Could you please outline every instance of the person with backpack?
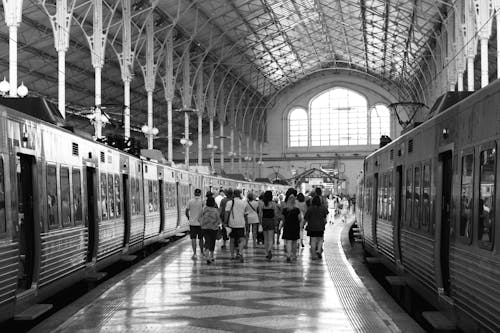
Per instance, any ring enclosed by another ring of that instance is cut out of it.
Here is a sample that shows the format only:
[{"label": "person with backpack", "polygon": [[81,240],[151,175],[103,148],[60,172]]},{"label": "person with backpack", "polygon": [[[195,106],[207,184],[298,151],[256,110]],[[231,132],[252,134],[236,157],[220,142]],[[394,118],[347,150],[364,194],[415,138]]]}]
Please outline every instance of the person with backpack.
[{"label": "person with backpack", "polygon": [[[232,200],[233,196],[233,192],[232,188],[229,188],[225,191],[225,195],[220,201],[219,207],[220,217],[223,222],[225,221],[225,209],[227,202]],[[222,249],[226,249],[226,242],[229,238],[227,233],[226,228],[222,228],[222,238],[223,242],[221,248]]]},{"label": "person with backpack", "polygon": [[272,249],[274,241],[275,226],[279,218],[279,210],[276,203],[273,200],[273,195],[272,191],[265,191],[262,202],[260,202],[258,211],[264,235],[264,246],[266,254],[266,258],[270,261],[272,257]]}]

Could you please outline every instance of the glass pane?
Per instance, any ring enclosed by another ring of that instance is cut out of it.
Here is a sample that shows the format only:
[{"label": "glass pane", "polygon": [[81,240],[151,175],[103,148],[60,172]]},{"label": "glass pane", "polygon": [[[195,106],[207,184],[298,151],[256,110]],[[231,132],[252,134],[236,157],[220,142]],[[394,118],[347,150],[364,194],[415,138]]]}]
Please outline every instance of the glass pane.
[{"label": "glass pane", "polygon": [[5,190],[4,169],[3,160],[0,155],[0,233],[5,233],[6,231],[6,219],[5,200]]},{"label": "glass pane", "polygon": [[157,212],[159,209],[159,198],[158,185],[159,185],[157,181],[153,181],[153,207],[155,212]]},{"label": "glass pane", "polygon": [[114,194],[113,179],[113,175],[108,175],[108,199],[109,213],[109,217],[110,219],[115,217],[115,211]]},{"label": "glass pane", "polygon": [[57,189],[56,166],[48,165],[47,168],[47,210],[49,227],[56,227],[59,225],[58,218],[58,210]]},{"label": "glass pane", "polygon": [[61,213],[62,225],[65,226],[71,225],[70,195],[69,172],[69,168],[65,167],[60,167],[60,176],[61,198]]},{"label": "glass pane", "polygon": [[430,164],[425,164],[423,171],[423,205],[422,228],[427,230],[431,220],[431,204],[430,200],[431,196],[431,168]]},{"label": "glass pane", "polygon": [[370,143],[378,145],[382,135],[390,136],[390,110],[384,105],[380,104],[373,107],[370,111],[371,140]]},{"label": "glass pane", "polygon": [[408,226],[409,225],[411,224],[412,210],[412,171],[414,171],[410,168],[409,167],[406,171],[406,194],[405,199],[406,197],[405,216],[405,222]]},{"label": "glass pane", "polygon": [[387,213],[388,217],[388,220],[392,220],[392,215],[393,197],[393,177],[391,172],[388,177],[388,209]]},{"label": "glass pane", "polygon": [[421,218],[421,208],[420,204],[421,204],[420,198],[421,184],[421,170],[420,166],[416,166],[414,170],[414,189],[413,194],[414,198],[413,203],[413,212],[414,214],[412,222],[413,227],[418,228],[419,226],[419,222]]},{"label": "glass pane", "polygon": [[460,235],[467,238],[471,237],[472,228],[473,196],[473,166],[474,162],[472,153],[462,157],[462,164],[461,187],[460,219],[460,224],[459,229]]},{"label": "glass pane", "polygon": [[491,243],[493,240],[492,229],[494,221],[495,184],[495,171],[496,149],[492,148],[481,152],[480,157],[480,192],[478,212],[479,217],[478,232],[478,239],[484,243]]},{"label": "glass pane", "polygon": [[149,212],[153,212],[154,211],[153,188],[153,182],[150,180],[148,180],[148,210]]},{"label": "glass pane", "polygon": [[83,220],[82,213],[82,198],[81,175],[80,170],[76,169],[72,170],[73,193],[73,210],[74,214],[75,224],[81,224]]},{"label": "glass pane", "polygon": [[101,186],[101,210],[102,218],[103,220],[108,218],[108,213],[107,194],[107,181],[106,174],[102,173],[100,176],[101,180],[100,184]]},{"label": "glass pane", "polygon": [[131,177],[130,182],[131,187],[130,191],[131,209],[131,215],[135,215],[137,214],[136,201],[136,196],[135,179]]},{"label": "glass pane", "polygon": [[307,146],[308,127],[307,114],[306,110],[302,109],[295,109],[290,112],[289,117],[289,146],[294,147]]},{"label": "glass pane", "polygon": [[114,175],[114,183],[115,203],[115,217],[119,217],[121,214],[121,195],[120,182],[120,178],[118,175]]},{"label": "glass pane", "polygon": [[142,212],[141,199],[141,187],[139,179],[136,179],[136,210],[137,214],[140,214]]}]

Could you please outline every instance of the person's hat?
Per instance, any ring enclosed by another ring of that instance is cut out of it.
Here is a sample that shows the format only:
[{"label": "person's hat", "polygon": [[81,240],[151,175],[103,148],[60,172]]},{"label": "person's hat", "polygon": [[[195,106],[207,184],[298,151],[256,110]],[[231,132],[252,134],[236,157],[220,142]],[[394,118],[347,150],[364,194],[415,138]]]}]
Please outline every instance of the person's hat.
[{"label": "person's hat", "polygon": [[201,195],[201,189],[197,189],[199,188],[195,189],[194,194],[197,195]]}]

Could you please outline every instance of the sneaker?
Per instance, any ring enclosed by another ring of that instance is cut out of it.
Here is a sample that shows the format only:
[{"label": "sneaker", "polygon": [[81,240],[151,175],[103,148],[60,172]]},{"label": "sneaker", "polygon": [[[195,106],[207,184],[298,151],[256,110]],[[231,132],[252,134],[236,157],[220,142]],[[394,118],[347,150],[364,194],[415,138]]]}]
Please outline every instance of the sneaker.
[{"label": "sneaker", "polygon": [[304,243],[302,241],[301,243],[301,247],[304,247]]},{"label": "sneaker", "polygon": [[211,264],[212,261],[209,259],[207,259],[206,262],[207,264]]},{"label": "sneaker", "polygon": [[318,259],[322,259],[322,254],[320,252],[316,252],[317,256]]},{"label": "sneaker", "polygon": [[273,252],[269,251],[268,256],[269,256],[269,260],[273,259],[272,258],[272,253]]},{"label": "sneaker", "polygon": [[244,261],[244,259],[242,255],[241,254],[237,254],[239,255],[235,258],[238,259],[242,264]]},{"label": "sneaker", "polygon": [[193,254],[191,258],[192,260],[196,260],[197,259],[197,255],[195,254]]},{"label": "sneaker", "polygon": [[291,258],[289,257],[287,257],[286,260],[287,263],[290,263],[291,262]]}]

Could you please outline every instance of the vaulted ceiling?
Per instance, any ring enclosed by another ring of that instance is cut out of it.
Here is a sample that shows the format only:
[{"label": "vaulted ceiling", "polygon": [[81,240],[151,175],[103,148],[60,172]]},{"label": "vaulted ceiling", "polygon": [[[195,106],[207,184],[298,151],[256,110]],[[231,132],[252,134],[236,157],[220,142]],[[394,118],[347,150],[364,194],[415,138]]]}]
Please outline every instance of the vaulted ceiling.
[{"label": "vaulted ceiling", "polygon": [[[214,79],[216,85],[223,81],[228,91],[248,96],[240,106],[252,112],[263,112],[272,102],[276,94],[319,70],[328,68],[361,73],[396,91],[405,100],[418,100],[415,79],[422,74],[422,65],[445,14],[454,4],[451,0],[236,0],[132,0],[133,29],[132,35],[137,51],[131,90],[132,124],[136,129],[146,122],[147,104],[143,75],[140,66],[144,64],[144,21],[153,10],[156,48],[158,58],[167,33],[174,35],[174,71],[176,86],[174,108],[181,106],[182,78],[182,56],[190,52],[193,68],[202,68],[206,75],[205,84]],[[24,0],[23,17],[18,33],[19,81],[24,81],[33,95],[41,95],[57,101],[57,80],[58,64],[51,23],[39,0]],[[92,1],[76,0],[69,49],[66,55],[66,85],[68,110],[74,114],[83,113],[94,104],[94,69],[91,62],[91,50],[82,30],[91,31],[93,15],[88,15]],[[110,23],[103,75],[103,105],[108,105],[109,114],[119,119],[123,102],[123,86],[119,61],[112,48],[120,47],[122,40],[119,32],[120,8],[111,16],[108,12],[118,0],[103,0],[105,11],[105,21]],[[164,61],[157,59],[158,69],[154,98],[155,102],[155,123],[162,133],[166,132],[166,112],[164,90],[161,79],[164,71]],[[5,24],[3,8],[0,12],[0,73],[8,77],[8,28]],[[174,133],[183,133],[183,117],[176,114],[174,118]],[[57,0],[48,0],[44,3],[49,9]],[[86,122],[80,125],[90,131],[90,124]],[[192,85],[197,83],[193,76]]]}]

